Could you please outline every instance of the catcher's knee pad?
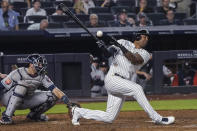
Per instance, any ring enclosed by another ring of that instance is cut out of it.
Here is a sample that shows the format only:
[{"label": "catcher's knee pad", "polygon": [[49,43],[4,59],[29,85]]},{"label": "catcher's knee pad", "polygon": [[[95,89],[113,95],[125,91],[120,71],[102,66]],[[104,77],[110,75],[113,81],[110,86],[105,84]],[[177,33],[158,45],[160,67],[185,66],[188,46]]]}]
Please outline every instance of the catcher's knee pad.
[{"label": "catcher's knee pad", "polygon": [[12,95],[11,95],[9,100],[7,104],[7,108],[6,109],[5,114],[11,117],[16,109],[22,102],[23,99],[25,95],[27,90],[26,87],[25,87],[18,85],[17,85],[14,90]]},{"label": "catcher's knee pad", "polygon": [[48,110],[55,105],[55,104],[57,100],[57,99],[51,92],[47,92],[49,93],[46,93],[47,98],[46,101],[35,107],[31,109],[31,110],[30,114],[33,115],[38,115],[36,116],[40,115]]}]

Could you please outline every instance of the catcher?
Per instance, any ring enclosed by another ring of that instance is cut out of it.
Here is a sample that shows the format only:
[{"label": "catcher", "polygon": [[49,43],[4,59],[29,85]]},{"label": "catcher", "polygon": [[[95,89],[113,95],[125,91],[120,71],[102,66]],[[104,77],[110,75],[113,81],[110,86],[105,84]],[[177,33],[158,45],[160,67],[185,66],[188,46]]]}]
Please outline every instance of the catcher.
[{"label": "catcher", "polygon": [[[42,56],[38,54],[32,54],[27,57],[28,65],[28,67],[22,67],[17,69],[13,71],[6,77],[0,82],[1,97],[0,98],[3,104],[6,108],[5,112],[2,113],[2,117],[0,121],[1,124],[13,124],[12,117],[16,109],[29,109],[31,110],[29,114],[27,116],[28,119],[36,121],[47,121],[48,117],[46,115],[42,114],[51,108],[51,107],[55,105],[57,99],[61,99],[67,106],[68,108],[72,108],[72,106],[77,104],[75,104],[70,102],[68,98],[62,91],[58,89],[46,74],[45,71],[47,67],[47,61],[44,56]],[[40,92],[35,91],[39,86],[43,86],[49,90],[50,91],[38,91]]]}]

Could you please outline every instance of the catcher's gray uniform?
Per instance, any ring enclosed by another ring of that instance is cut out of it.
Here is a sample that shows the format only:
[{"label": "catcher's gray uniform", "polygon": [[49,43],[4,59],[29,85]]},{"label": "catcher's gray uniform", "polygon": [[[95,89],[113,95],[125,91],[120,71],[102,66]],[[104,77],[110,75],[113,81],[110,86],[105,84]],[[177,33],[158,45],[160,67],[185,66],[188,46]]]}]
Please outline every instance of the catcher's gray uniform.
[{"label": "catcher's gray uniform", "polygon": [[43,74],[43,75],[32,76],[27,72],[27,68],[22,67],[18,69],[13,71],[5,78],[1,81],[1,83],[5,88],[5,93],[1,96],[1,100],[3,104],[3,105],[7,106],[5,113],[6,115],[11,117],[16,109],[25,109],[29,108],[32,109],[39,114],[43,113],[46,111],[55,104],[56,98],[52,93],[51,91],[36,91],[36,89],[40,86],[45,86],[43,87],[50,89],[48,90],[53,90],[55,87],[54,83],[50,80],[48,76]]}]

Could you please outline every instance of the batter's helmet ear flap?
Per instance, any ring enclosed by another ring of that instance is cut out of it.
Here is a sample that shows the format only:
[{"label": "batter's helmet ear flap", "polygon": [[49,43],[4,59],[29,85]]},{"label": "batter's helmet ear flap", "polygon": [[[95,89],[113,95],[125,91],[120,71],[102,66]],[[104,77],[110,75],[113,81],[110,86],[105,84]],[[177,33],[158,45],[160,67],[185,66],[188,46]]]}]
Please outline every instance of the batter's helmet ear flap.
[{"label": "batter's helmet ear flap", "polygon": [[135,32],[134,35],[134,41],[139,41],[141,38],[141,34],[139,32]]},{"label": "batter's helmet ear flap", "polygon": [[138,41],[141,39],[141,34],[137,33],[135,35],[135,40]]}]

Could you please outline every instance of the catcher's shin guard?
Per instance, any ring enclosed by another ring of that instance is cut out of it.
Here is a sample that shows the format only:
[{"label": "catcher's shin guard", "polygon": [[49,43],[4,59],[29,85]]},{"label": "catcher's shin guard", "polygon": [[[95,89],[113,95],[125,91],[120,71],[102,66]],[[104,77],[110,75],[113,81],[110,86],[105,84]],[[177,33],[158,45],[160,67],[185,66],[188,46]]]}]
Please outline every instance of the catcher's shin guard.
[{"label": "catcher's shin guard", "polygon": [[5,114],[10,117],[12,117],[16,109],[22,102],[27,90],[26,87],[25,87],[18,85],[17,85],[14,90],[13,94],[11,95],[6,108]]},{"label": "catcher's shin guard", "polygon": [[48,96],[47,100],[43,103],[31,109],[30,108],[31,112],[27,115],[27,118],[32,120],[39,121],[47,121],[48,119],[46,115],[46,117],[42,117],[45,115],[43,113],[47,111],[52,107],[55,105],[56,101],[57,100],[55,96],[51,94],[46,95]]}]

